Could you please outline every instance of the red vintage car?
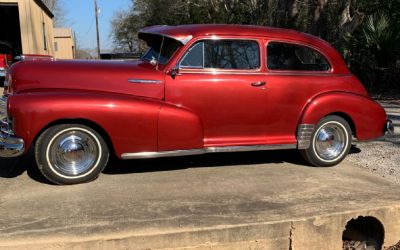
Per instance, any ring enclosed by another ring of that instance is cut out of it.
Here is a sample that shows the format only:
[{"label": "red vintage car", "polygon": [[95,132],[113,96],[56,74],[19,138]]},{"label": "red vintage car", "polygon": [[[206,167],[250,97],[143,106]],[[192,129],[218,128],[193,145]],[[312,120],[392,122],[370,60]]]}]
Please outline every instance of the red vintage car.
[{"label": "red vintage car", "polygon": [[7,76],[7,88],[2,99],[2,124],[0,144],[0,157],[18,157],[34,145],[37,164],[42,174],[55,184],[73,184],[91,181],[99,175],[106,166],[110,153],[122,159],[132,159],[202,154],[207,153],[287,149],[299,149],[306,160],[313,166],[330,166],[340,163],[349,152],[353,136],[359,140],[370,140],[393,132],[393,127],[382,107],[368,96],[367,92],[358,79],[349,72],[340,54],[328,43],[316,37],[290,30],[252,26],[224,25],[186,25],[182,26],[158,26],[146,28],[139,32],[139,37],[151,47],[137,62],[39,60],[19,62],[11,67]]}]

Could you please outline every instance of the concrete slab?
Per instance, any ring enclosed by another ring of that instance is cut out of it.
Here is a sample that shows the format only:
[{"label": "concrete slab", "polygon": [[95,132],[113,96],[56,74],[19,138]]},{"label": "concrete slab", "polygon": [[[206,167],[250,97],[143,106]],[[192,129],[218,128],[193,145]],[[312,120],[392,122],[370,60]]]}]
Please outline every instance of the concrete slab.
[{"label": "concrete slab", "polygon": [[205,249],[342,249],[342,233],[348,220],[361,216],[373,216],[382,222],[385,227],[385,245],[396,244],[400,239],[400,199],[399,186],[388,182],[346,162],[334,168],[316,168],[304,166],[296,151],[238,153],[137,161],[114,161],[104,174],[96,181],[88,184],[73,186],[55,186],[45,183],[35,171],[32,156],[25,157],[16,161],[0,159],[0,248],[11,249]]}]

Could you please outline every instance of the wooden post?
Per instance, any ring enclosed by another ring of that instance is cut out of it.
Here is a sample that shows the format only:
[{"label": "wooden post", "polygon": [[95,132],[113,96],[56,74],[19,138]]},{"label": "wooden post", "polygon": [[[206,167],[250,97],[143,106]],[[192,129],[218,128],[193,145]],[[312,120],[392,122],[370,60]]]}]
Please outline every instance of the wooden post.
[{"label": "wooden post", "polygon": [[97,0],[94,0],[95,10],[96,26],[97,42],[97,55],[99,60],[100,58],[100,52],[101,54],[100,46],[100,42],[99,29],[98,12],[99,10],[97,4]]}]

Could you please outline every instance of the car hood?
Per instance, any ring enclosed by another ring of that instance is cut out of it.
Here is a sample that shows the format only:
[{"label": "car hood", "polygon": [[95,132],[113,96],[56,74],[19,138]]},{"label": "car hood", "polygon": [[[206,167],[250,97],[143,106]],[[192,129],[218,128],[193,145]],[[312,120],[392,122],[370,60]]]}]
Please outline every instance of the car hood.
[{"label": "car hood", "polygon": [[151,64],[140,61],[100,61],[78,60],[38,60],[36,61],[26,61],[18,63],[12,66],[10,70],[10,74],[12,78],[12,82],[10,87],[10,91],[16,93],[24,91],[33,91],[42,89],[71,90],[97,91],[126,94],[157,99],[164,99],[164,72],[156,70]]}]

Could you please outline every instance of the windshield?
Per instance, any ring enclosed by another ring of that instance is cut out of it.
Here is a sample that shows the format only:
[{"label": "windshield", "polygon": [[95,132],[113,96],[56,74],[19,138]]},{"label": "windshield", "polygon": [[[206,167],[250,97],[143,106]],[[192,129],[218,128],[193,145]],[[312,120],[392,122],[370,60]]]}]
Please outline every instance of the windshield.
[{"label": "windshield", "polygon": [[[156,60],[160,64],[166,64],[172,57],[175,53],[182,45],[181,43],[173,39],[166,37],[164,37],[164,42],[162,36],[158,36],[152,35],[153,36],[147,38],[145,40],[150,48],[142,57],[142,59],[150,61]],[[161,54],[160,52],[161,49]]]}]

